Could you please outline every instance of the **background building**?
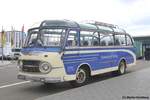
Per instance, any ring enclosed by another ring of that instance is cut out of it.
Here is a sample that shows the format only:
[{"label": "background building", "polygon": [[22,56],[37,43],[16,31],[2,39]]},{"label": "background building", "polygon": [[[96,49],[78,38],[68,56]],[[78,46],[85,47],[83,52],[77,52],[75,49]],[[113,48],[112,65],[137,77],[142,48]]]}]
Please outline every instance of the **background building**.
[{"label": "background building", "polygon": [[[141,58],[145,57],[145,56],[150,56],[150,54],[148,53],[149,54],[145,55],[145,52],[150,52],[150,36],[136,36],[138,37],[133,37],[135,42],[135,45],[137,49],[137,58]],[[149,58],[150,58],[150,57],[149,57]]]},{"label": "background building", "polygon": [[22,32],[24,31],[18,31],[14,30],[12,31],[5,31],[3,34],[3,40],[2,37],[2,31],[0,34],[1,38],[0,39],[0,58],[2,55],[2,46],[3,48],[3,54],[5,58],[10,58],[15,56],[17,54],[14,52],[19,52],[23,46],[25,42],[26,37],[26,33]]}]

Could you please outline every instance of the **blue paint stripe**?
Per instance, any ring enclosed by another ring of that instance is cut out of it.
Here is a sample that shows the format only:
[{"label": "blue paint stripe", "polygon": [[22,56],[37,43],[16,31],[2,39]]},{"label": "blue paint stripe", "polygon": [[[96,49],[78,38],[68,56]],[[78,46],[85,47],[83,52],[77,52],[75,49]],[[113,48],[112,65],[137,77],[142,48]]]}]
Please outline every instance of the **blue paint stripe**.
[{"label": "blue paint stripe", "polygon": [[[135,51],[135,48],[133,47],[121,47],[123,48],[119,47],[121,48],[116,47],[104,48],[98,47],[100,48],[94,48],[91,47],[87,48],[77,48],[65,49],[65,51],[76,51],[89,50],[113,50],[122,49],[126,49],[130,50]],[[24,48],[20,51],[23,52],[35,51],[39,51],[52,52],[60,52],[61,50],[61,48],[59,47],[31,47],[33,48],[27,47],[29,48]]]},{"label": "blue paint stripe", "polygon": [[52,48],[46,47],[40,47],[42,48],[38,47],[33,47],[35,48],[24,48],[20,51],[23,52],[25,52],[38,51],[51,52],[57,52],[61,51],[61,48],[59,47],[50,47]]},{"label": "blue paint stripe", "polygon": [[119,47],[114,48],[116,47],[104,48],[100,48],[102,47],[97,48],[93,48],[89,47],[90,48],[77,48],[65,49],[65,51],[74,51],[87,50],[114,50],[121,49],[134,50],[136,48],[132,47],[123,47],[117,48]]}]

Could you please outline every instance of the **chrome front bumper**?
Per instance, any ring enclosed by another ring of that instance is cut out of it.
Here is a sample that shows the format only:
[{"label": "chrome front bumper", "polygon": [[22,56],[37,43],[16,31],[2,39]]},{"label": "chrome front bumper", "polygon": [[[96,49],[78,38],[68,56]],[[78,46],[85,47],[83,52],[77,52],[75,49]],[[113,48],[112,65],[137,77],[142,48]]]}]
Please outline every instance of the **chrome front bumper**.
[{"label": "chrome front bumper", "polygon": [[28,80],[37,82],[50,83],[54,83],[63,82],[64,80],[62,78],[58,77],[44,77],[32,76],[22,75],[18,75],[17,78],[23,80]]}]

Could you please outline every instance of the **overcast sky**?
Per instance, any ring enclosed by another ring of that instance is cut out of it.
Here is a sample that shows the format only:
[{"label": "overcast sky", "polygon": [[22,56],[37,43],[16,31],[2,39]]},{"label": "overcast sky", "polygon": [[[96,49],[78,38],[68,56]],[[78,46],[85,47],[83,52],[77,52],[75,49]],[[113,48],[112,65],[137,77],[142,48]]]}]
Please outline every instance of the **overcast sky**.
[{"label": "overcast sky", "polygon": [[95,20],[109,23],[116,24],[122,27],[127,30],[127,32],[131,34],[132,35],[150,35],[150,0],[0,0],[0,29],[3,26],[5,30],[11,30],[11,26],[14,26],[16,30],[21,30],[22,25],[24,24],[25,30],[25,31],[33,25],[38,22],[49,19],[67,19],[76,21],[89,20]]}]

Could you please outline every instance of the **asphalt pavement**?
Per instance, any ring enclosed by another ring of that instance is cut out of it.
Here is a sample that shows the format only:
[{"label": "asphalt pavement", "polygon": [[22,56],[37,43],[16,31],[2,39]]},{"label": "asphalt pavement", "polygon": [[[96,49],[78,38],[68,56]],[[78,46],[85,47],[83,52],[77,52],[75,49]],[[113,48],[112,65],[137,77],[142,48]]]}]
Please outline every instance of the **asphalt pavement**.
[{"label": "asphalt pavement", "polygon": [[5,61],[0,60],[0,67],[3,67],[9,65],[13,63],[15,63],[15,61],[8,60],[10,61],[4,60]]},{"label": "asphalt pavement", "polygon": [[[129,97],[136,97],[140,96],[137,100],[150,100],[148,98],[150,95],[150,84],[149,86],[150,80],[150,61],[137,61],[137,65],[128,69],[126,74],[121,76],[118,76],[111,73],[104,74],[93,77],[93,79],[90,84],[81,87],[75,88],[71,87],[69,83],[63,83],[55,84],[48,86],[43,85],[42,83],[38,83],[27,81],[23,81],[19,80],[15,77],[17,77],[18,70],[15,63],[12,64],[7,66],[1,67],[0,68],[0,100],[36,100],[34,99],[41,100],[92,100],[126,100],[128,96]],[[140,97],[141,96],[145,97],[145,99],[141,98]],[[136,100],[136,99],[131,99],[128,100]]]}]

